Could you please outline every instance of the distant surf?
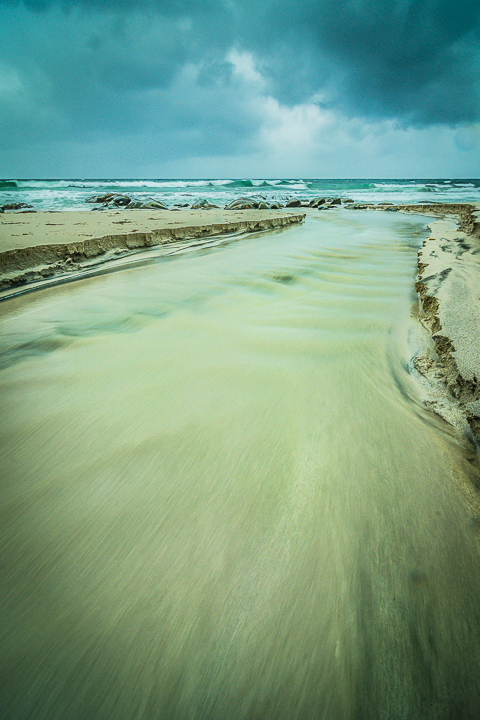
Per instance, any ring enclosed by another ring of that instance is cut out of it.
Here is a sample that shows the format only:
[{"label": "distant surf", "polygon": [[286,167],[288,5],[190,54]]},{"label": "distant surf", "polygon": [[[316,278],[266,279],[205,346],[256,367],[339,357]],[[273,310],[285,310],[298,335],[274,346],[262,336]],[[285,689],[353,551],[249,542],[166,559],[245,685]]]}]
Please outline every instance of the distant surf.
[{"label": "distant surf", "polygon": [[0,181],[0,205],[17,202],[27,203],[39,210],[72,210],[87,209],[85,202],[90,195],[112,192],[123,193],[140,200],[153,199],[158,200],[169,206],[188,203],[203,198],[221,207],[240,196],[259,198],[272,202],[284,202],[291,197],[309,200],[318,196],[349,198],[359,202],[390,202],[403,204],[428,201],[451,202],[480,202],[480,179],[321,179],[299,178],[225,178],[185,179],[113,178],[97,179],[79,178],[57,179],[27,179],[9,178]]}]

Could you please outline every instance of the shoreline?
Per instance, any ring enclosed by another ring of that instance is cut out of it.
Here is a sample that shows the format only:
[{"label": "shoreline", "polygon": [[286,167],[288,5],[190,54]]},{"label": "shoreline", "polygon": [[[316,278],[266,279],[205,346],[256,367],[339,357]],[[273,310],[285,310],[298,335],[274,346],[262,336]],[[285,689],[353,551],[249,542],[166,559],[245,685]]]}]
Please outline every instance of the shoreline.
[{"label": "shoreline", "polygon": [[118,210],[100,213],[82,210],[74,211],[10,212],[0,215],[0,299],[8,299],[10,290],[17,294],[42,282],[56,278],[67,278],[107,262],[149,249],[178,242],[210,237],[231,236],[279,228],[304,221],[305,213],[295,211],[229,210],[210,210],[166,212],[147,210]]}]

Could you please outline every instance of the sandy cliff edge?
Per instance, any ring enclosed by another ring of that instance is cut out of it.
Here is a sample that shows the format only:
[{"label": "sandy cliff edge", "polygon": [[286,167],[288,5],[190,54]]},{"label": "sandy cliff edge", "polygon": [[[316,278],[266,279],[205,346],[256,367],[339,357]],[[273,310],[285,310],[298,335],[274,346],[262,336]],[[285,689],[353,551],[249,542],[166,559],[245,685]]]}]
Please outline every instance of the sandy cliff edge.
[{"label": "sandy cliff edge", "polygon": [[434,351],[415,358],[415,367],[427,380],[440,389],[428,403],[434,411],[452,424],[472,435],[478,447],[480,443],[480,204],[465,205],[459,214],[461,220],[458,224],[449,219],[437,220],[430,224],[431,235],[424,242],[418,253],[418,274],[415,286],[420,296],[420,320],[433,339]]},{"label": "sandy cliff edge", "polygon": [[7,290],[24,288],[34,283],[61,276],[68,276],[115,258],[157,246],[196,238],[257,232],[302,222],[306,216],[304,212],[247,210],[200,210],[170,211],[131,210],[125,211],[94,212],[90,211],[52,212],[11,212],[0,215],[0,289],[4,297],[9,295]]}]

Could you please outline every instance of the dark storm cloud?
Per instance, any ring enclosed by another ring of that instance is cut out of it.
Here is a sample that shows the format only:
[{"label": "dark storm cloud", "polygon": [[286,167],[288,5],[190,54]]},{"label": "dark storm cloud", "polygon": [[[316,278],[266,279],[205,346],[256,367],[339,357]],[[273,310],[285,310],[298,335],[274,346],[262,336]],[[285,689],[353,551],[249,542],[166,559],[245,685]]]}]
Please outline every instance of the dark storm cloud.
[{"label": "dark storm cloud", "polygon": [[269,62],[272,75],[286,97],[298,98],[299,91],[306,93],[328,84],[332,91],[332,100],[346,112],[353,115],[400,118],[417,124],[450,123],[476,120],[479,114],[480,52],[480,3],[476,0],[403,0],[395,2],[337,0],[307,1],[294,3],[282,0],[273,0],[267,3],[257,3],[254,25],[270,30],[263,33],[252,32],[245,24],[245,35],[249,43]]},{"label": "dark storm cloud", "polygon": [[[25,6],[39,15],[53,8],[62,8],[67,15],[82,6],[91,24],[109,14],[117,16],[120,36],[122,21],[126,39],[132,16],[140,15],[155,20],[159,27],[158,35],[147,40],[147,48],[142,47],[145,36],[137,26],[138,44],[135,54],[128,50],[123,57],[112,41],[94,30],[88,41],[92,49],[98,51],[92,71],[108,85],[130,87],[171,83],[177,69],[186,62],[207,59],[213,67],[220,67],[229,46],[249,49],[262,59],[264,70],[272,82],[272,90],[283,102],[292,103],[303,101],[311,94],[326,88],[331,102],[348,114],[375,117],[393,117],[417,124],[450,123],[476,120],[479,110],[479,77],[480,3],[476,0],[398,0],[392,3],[373,0],[304,0],[298,3],[291,0],[194,0],[84,0],[78,3],[71,0],[25,0]],[[15,6],[15,0],[6,1],[6,5]]]},{"label": "dark storm cloud", "polygon": [[265,85],[251,92],[268,94],[286,106],[313,101],[354,118],[393,119],[405,126],[470,123],[479,119],[480,7],[478,0],[398,0],[390,3],[377,0],[181,0],[0,0],[3,18],[0,31],[0,133],[10,148],[28,141],[54,144],[74,137],[85,142],[106,137],[133,141],[135,135],[161,142],[163,148],[152,147],[152,154],[183,156],[247,152],[251,138],[262,121],[228,58],[230,50],[252,53]]}]

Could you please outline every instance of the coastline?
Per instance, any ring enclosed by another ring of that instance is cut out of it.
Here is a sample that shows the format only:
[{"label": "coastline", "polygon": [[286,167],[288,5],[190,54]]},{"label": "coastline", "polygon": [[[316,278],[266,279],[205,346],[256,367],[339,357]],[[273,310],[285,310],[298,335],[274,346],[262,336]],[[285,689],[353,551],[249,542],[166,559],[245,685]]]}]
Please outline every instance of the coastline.
[{"label": "coastline", "polygon": [[10,290],[21,291],[37,283],[59,277],[64,278],[126,255],[167,244],[201,238],[258,232],[282,227],[303,221],[306,213],[297,211],[233,210],[216,210],[159,211],[148,210],[118,210],[105,212],[77,211],[11,212],[0,215],[0,299],[8,299]]}]

